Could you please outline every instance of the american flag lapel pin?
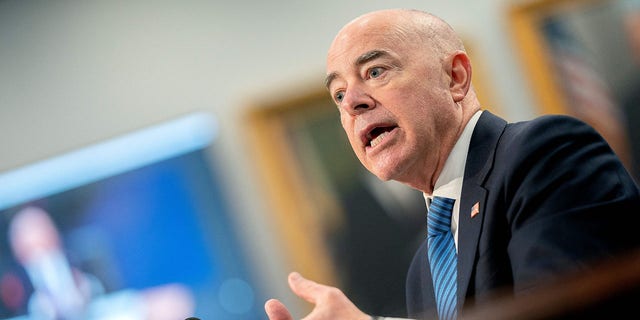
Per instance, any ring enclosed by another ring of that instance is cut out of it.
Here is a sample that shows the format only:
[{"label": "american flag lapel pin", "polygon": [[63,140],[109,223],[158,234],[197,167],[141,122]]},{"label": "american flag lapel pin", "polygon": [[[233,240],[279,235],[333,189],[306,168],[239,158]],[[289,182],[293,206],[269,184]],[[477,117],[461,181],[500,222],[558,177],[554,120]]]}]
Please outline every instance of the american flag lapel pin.
[{"label": "american flag lapel pin", "polygon": [[479,213],[479,202],[476,202],[471,209],[470,217],[473,218]]}]

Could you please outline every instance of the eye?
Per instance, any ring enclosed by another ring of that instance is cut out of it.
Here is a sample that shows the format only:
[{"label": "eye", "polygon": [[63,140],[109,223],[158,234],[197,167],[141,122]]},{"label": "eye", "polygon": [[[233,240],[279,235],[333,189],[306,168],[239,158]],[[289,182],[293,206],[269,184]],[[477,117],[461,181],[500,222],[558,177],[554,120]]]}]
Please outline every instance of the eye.
[{"label": "eye", "polygon": [[384,71],[385,70],[381,67],[374,67],[368,70],[368,77],[371,78],[378,78]]},{"label": "eye", "polygon": [[344,95],[344,91],[337,91],[334,95],[334,97],[335,101],[339,103],[340,101],[341,103],[343,99],[345,94]]}]

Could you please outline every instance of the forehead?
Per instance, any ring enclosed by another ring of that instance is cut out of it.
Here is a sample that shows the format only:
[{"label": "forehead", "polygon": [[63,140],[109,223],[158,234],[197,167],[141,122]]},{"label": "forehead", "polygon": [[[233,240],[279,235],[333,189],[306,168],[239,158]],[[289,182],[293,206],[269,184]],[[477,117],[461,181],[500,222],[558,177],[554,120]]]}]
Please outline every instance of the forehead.
[{"label": "forehead", "polygon": [[425,43],[421,41],[419,32],[415,32],[399,21],[371,21],[363,18],[361,21],[357,20],[346,26],[340,31],[334,40],[328,52],[325,85],[329,90],[332,82],[352,73],[358,73],[361,67],[370,61],[377,61],[381,59],[393,59],[394,63],[403,65],[407,63],[417,62],[417,57],[413,56],[418,54]]},{"label": "forehead", "polygon": [[386,24],[379,22],[364,21],[348,25],[336,36],[328,52],[327,59],[327,69],[341,63],[353,64],[358,57],[367,52],[374,50],[381,50],[389,52],[401,52],[408,41],[403,41],[406,36],[402,36],[397,28],[392,24]]},{"label": "forehead", "polygon": [[[327,57],[327,76],[325,79],[325,85],[329,88],[334,79],[339,79],[349,73],[359,72],[360,67],[370,61],[375,61],[381,58],[393,58],[399,62],[405,60],[415,60],[408,56],[415,51],[408,48],[419,41],[411,41],[406,34],[401,32],[392,24],[381,24],[361,23],[349,25],[342,30],[335,39],[330,48]],[[383,54],[371,54],[373,53],[385,53]]]}]

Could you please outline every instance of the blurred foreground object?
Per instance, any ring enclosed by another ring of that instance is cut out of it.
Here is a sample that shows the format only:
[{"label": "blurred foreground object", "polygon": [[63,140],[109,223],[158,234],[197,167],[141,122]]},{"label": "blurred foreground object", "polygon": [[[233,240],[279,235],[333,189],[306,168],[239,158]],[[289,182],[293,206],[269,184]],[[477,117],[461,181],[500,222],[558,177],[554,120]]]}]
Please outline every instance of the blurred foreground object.
[{"label": "blurred foreground object", "polygon": [[568,275],[550,283],[514,298],[510,294],[506,294],[504,298],[498,298],[492,303],[468,310],[460,320],[492,319],[496,320],[517,319],[607,319],[638,318],[640,311],[640,250],[631,253],[603,263],[589,271]]}]

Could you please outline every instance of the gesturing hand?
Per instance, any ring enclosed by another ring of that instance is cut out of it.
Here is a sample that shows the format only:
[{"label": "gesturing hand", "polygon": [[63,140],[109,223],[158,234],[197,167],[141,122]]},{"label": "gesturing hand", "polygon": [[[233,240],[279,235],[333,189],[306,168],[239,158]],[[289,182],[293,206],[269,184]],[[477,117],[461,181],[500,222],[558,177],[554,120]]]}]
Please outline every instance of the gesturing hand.
[{"label": "gesturing hand", "polygon": [[[299,274],[295,272],[290,274],[288,278],[289,286],[296,295],[315,305],[314,310],[302,320],[338,320],[342,319],[357,320],[370,320],[369,316],[361,311],[344,295],[342,291],[336,288],[319,284],[315,282],[304,278]],[[279,301],[275,299],[271,299],[265,303],[265,310],[270,320],[293,320],[293,318],[285,306]]]}]

